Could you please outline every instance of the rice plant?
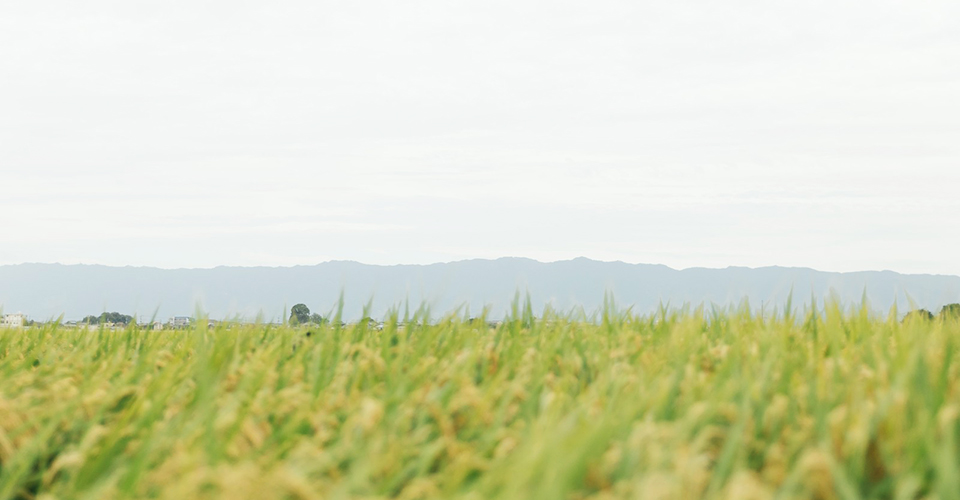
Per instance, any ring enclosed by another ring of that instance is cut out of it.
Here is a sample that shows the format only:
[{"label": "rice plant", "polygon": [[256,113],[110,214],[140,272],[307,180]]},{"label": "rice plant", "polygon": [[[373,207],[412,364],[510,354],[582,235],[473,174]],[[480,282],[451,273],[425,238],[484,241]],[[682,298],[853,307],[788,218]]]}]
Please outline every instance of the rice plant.
[{"label": "rice plant", "polygon": [[392,312],[380,330],[365,322],[343,327],[338,320],[320,327],[254,326],[155,331],[133,327],[115,331],[46,327],[0,331],[0,499],[230,498],[269,499],[439,498],[594,499],[960,498],[960,341],[960,320],[878,317],[864,307],[846,309],[833,302],[799,315],[791,311],[760,314],[747,307],[661,309],[654,314],[639,315],[617,309],[611,302],[594,317],[545,311],[539,318],[520,306],[499,325],[454,315],[431,323],[423,310],[404,322]]}]

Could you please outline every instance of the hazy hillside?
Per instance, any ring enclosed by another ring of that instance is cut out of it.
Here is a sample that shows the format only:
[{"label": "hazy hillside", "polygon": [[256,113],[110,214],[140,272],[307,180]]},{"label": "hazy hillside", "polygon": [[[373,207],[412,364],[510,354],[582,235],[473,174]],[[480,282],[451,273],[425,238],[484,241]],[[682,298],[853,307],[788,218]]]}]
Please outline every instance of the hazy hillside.
[{"label": "hazy hillside", "polygon": [[754,304],[782,305],[793,287],[795,301],[809,302],[812,293],[820,298],[834,291],[846,303],[859,302],[864,292],[875,309],[886,310],[897,301],[902,310],[910,307],[909,297],[920,306],[936,311],[944,303],[960,302],[960,276],[906,275],[890,272],[827,273],[803,268],[778,267],[675,270],[659,265],[600,262],[582,258],[548,264],[516,257],[493,260],[474,260],[428,265],[375,266],[343,261],[287,268],[235,267],[166,270],[157,268],[84,265],[32,264],[0,266],[0,306],[6,312],[23,312],[36,320],[63,315],[69,320],[109,310],[164,319],[173,315],[192,315],[198,306],[215,319],[237,315],[251,318],[262,312],[265,319],[280,319],[284,310],[301,301],[324,316],[336,302],[341,290],[345,292],[347,318],[359,317],[363,306],[372,298],[372,315],[380,318],[389,308],[408,299],[414,306],[426,300],[437,314],[465,304],[476,314],[488,305],[494,317],[502,317],[517,290],[529,293],[538,311],[547,303],[564,310],[581,305],[589,312],[601,306],[605,290],[613,292],[619,304],[644,312],[654,309],[661,302],[731,304],[746,298]]}]

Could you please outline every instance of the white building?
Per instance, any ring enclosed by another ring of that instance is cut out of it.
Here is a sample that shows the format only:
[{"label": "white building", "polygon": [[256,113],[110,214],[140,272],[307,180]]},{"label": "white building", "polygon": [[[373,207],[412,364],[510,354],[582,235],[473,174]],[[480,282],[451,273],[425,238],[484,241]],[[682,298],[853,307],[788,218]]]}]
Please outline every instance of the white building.
[{"label": "white building", "polygon": [[8,314],[3,316],[2,324],[0,322],[0,327],[11,328],[22,328],[26,323],[26,315],[18,313],[16,314]]},{"label": "white building", "polygon": [[193,318],[187,317],[178,316],[171,319],[170,323],[173,328],[184,328],[190,326]]}]

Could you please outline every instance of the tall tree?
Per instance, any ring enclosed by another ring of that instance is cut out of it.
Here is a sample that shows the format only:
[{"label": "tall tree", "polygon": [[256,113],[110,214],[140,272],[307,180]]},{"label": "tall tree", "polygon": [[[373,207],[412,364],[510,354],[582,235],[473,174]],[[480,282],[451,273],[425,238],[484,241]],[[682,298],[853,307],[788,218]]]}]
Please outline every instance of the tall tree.
[{"label": "tall tree", "polygon": [[310,318],[310,312],[309,308],[305,305],[301,303],[293,306],[289,320],[291,324],[295,325],[302,324],[309,322]]}]

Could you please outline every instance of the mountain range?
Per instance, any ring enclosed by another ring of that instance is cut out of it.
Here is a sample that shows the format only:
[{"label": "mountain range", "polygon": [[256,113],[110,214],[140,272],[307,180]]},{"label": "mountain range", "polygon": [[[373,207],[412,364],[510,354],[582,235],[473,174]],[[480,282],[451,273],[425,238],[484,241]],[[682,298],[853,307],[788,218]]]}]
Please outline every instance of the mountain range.
[{"label": "mountain range", "polygon": [[936,312],[943,304],[960,302],[960,277],[944,275],[909,275],[890,271],[824,272],[806,268],[770,267],[753,268],[731,267],[720,269],[694,268],[677,270],[661,265],[593,261],[585,258],[546,263],[523,258],[504,258],[493,260],[468,260],[438,264],[379,266],[347,261],[332,261],[310,266],[278,267],[218,267],[210,269],[169,269],[91,265],[27,264],[0,266],[0,307],[5,313],[21,312],[40,320],[62,316],[68,320],[110,311],[163,320],[175,315],[191,316],[199,311],[214,319],[262,317],[265,321],[280,320],[294,304],[301,303],[327,317],[343,292],[345,319],[360,318],[368,302],[370,316],[381,319],[391,307],[429,305],[435,316],[458,309],[477,315],[486,307],[491,318],[504,317],[517,293],[529,296],[536,313],[548,304],[562,312],[581,307],[589,314],[601,308],[606,291],[612,294],[618,306],[646,314],[661,305],[705,304],[734,305],[746,300],[754,307],[783,307],[792,291],[794,305],[833,296],[849,305],[860,303],[864,295],[875,311],[884,312],[896,304],[902,313],[916,306]]}]

